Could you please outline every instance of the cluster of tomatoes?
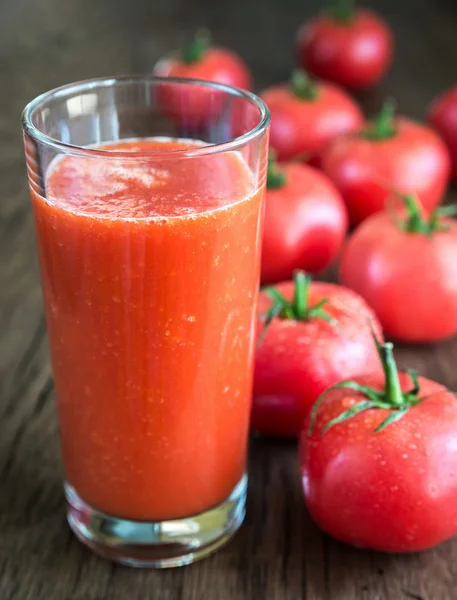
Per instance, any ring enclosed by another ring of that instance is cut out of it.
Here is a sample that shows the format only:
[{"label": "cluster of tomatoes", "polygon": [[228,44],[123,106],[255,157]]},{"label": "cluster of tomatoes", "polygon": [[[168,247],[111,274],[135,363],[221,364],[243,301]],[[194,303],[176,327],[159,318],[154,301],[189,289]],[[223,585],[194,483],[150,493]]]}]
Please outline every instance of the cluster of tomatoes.
[{"label": "cluster of tomatoes", "polygon": [[[377,116],[367,122],[357,104],[344,88],[357,89],[372,86],[388,71],[393,54],[393,38],[388,24],[379,15],[342,0],[336,7],[302,25],[297,37],[297,55],[300,66],[288,83],[272,86],[260,94],[272,113],[261,278],[264,286],[260,293],[251,427],[262,434],[300,438],[300,464],[305,501],[314,519],[328,533],[353,545],[395,552],[427,549],[457,534],[457,399],[444,386],[417,376],[414,371],[399,374],[388,338],[410,343],[434,342],[457,334],[457,222],[449,217],[456,212],[452,206],[439,207],[452,174],[457,178],[457,87],[435,100],[428,113],[428,125],[397,115],[388,101]],[[212,80],[242,88],[251,88],[252,78],[244,62],[230,50],[210,46],[208,37],[199,37],[182,55],[158,62],[156,74]],[[339,258],[339,285],[311,280],[307,273],[318,273]],[[347,239],[350,224],[354,229]]]}]

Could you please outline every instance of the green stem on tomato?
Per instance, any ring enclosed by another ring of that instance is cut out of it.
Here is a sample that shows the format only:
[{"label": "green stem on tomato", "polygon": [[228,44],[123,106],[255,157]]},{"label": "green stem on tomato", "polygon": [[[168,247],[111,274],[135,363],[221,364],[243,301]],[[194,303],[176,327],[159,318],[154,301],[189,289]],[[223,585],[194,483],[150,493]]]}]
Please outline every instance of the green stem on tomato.
[{"label": "green stem on tomato", "polygon": [[302,69],[297,69],[292,72],[290,83],[290,87],[294,95],[301,100],[310,101],[316,100],[319,95],[319,86],[311,80],[306,71]]},{"label": "green stem on tomato", "polygon": [[394,137],[397,133],[394,119],[395,115],[395,103],[391,100],[387,100],[383,106],[380,113],[371,120],[368,126],[362,129],[361,136],[373,141],[382,141]]},{"label": "green stem on tomato", "polygon": [[405,405],[405,398],[400,385],[397,366],[393,354],[393,343],[386,343],[380,346],[380,354],[382,357],[385,375],[385,388],[384,392],[385,396],[384,401],[398,407]]},{"label": "green stem on tomato", "polygon": [[295,275],[294,305],[294,310],[298,320],[302,320],[306,318],[306,314],[308,303],[308,297],[309,281],[305,273],[301,271],[297,271]]},{"label": "green stem on tomato", "polygon": [[401,197],[401,199],[405,205],[407,213],[406,219],[403,222],[403,230],[409,233],[428,233],[429,224],[423,219],[417,199],[411,195],[405,195]]},{"label": "green stem on tomato", "polygon": [[347,420],[364,411],[374,409],[380,409],[389,411],[388,416],[375,428],[374,433],[380,432],[386,427],[399,420],[414,406],[421,401],[419,380],[415,371],[409,370],[408,373],[413,384],[413,388],[406,392],[402,391],[400,383],[398,369],[393,354],[393,344],[389,343],[381,344],[373,332],[373,336],[385,376],[384,389],[381,390],[359,384],[355,381],[343,381],[332,386],[319,396],[311,411],[309,433],[313,432],[319,408],[327,393],[334,389],[350,389],[359,393],[363,396],[361,400],[326,423],[320,433],[325,434],[330,428]]},{"label": "green stem on tomato", "polygon": [[205,29],[199,29],[196,33],[193,39],[183,51],[182,54],[182,59],[185,63],[190,64],[200,61],[211,44],[211,35],[209,31]]},{"label": "green stem on tomato", "polygon": [[457,205],[455,204],[439,207],[433,211],[429,217],[425,216],[421,210],[419,200],[413,195],[404,195],[394,191],[394,196],[400,200],[404,205],[406,210],[406,214],[404,218],[397,218],[396,221],[399,227],[407,233],[416,234],[422,234],[427,236],[431,236],[436,232],[441,231],[447,231],[447,226],[442,217],[452,216],[457,214]]},{"label": "green stem on tomato", "polygon": [[447,231],[448,227],[443,223],[442,218],[444,217],[457,216],[457,204],[451,204],[445,206],[439,207],[432,212],[429,221],[429,225],[431,233],[435,231]]},{"label": "green stem on tomato", "polygon": [[277,162],[276,157],[276,152],[272,149],[270,149],[268,157],[267,170],[267,189],[277,189],[283,187],[286,183],[286,176],[284,170],[280,168]]},{"label": "green stem on tomato", "polygon": [[265,292],[270,296],[272,303],[269,309],[262,317],[263,323],[263,327],[258,340],[258,345],[262,343],[268,328],[274,318],[287,319],[298,321],[305,321],[317,318],[327,321],[333,325],[338,323],[324,307],[330,300],[326,298],[320,300],[317,304],[309,306],[309,287],[313,279],[302,271],[296,271],[294,274],[294,295],[292,301],[287,300],[276,288],[272,286],[265,288]]},{"label": "green stem on tomato", "polygon": [[354,18],[355,10],[355,0],[337,0],[334,5],[330,7],[328,11],[331,16],[336,20],[341,23],[346,24],[350,24]]}]

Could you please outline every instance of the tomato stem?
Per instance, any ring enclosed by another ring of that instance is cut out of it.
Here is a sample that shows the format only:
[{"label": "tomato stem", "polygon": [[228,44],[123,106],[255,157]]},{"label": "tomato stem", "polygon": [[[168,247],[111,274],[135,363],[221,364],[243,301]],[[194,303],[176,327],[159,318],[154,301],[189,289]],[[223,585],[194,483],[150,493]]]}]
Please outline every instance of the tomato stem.
[{"label": "tomato stem", "polygon": [[447,224],[442,221],[443,217],[457,215],[457,205],[453,204],[435,209],[427,219],[421,210],[420,203],[416,196],[412,195],[403,195],[397,192],[394,192],[395,197],[399,199],[404,205],[406,209],[406,216],[404,219],[398,218],[395,220],[400,228],[407,233],[420,234],[430,236],[439,231],[443,232],[448,230]]},{"label": "tomato stem", "polygon": [[368,126],[362,129],[361,135],[367,139],[374,141],[386,140],[395,136],[397,132],[394,121],[395,113],[395,103],[390,99],[384,103],[380,113],[371,120]]},{"label": "tomato stem", "polygon": [[319,94],[319,87],[311,79],[305,70],[301,69],[295,69],[292,73],[290,84],[291,90],[294,95],[302,100],[309,101],[316,100]]},{"label": "tomato stem", "polygon": [[270,149],[268,157],[267,170],[267,189],[277,189],[283,187],[286,183],[286,176],[284,170],[280,168],[277,162],[276,157],[276,152],[272,149]]},{"label": "tomato stem", "polygon": [[379,346],[379,352],[383,364],[385,375],[385,396],[384,400],[388,403],[397,407],[404,406],[405,404],[405,398],[401,389],[396,362],[393,355],[393,343],[386,343]]},{"label": "tomato stem", "polygon": [[288,319],[298,321],[305,321],[317,318],[325,320],[335,326],[338,322],[326,311],[324,307],[329,301],[326,297],[313,306],[309,306],[309,287],[313,279],[301,270],[294,273],[294,296],[291,303],[274,287],[267,287],[265,290],[272,300],[272,304],[268,311],[262,317],[264,324],[258,343],[263,341],[267,329],[274,318]]},{"label": "tomato stem", "polygon": [[310,278],[302,271],[297,271],[295,274],[294,306],[294,310],[298,320],[303,320],[306,316],[307,309],[308,305],[308,294],[310,282]]},{"label": "tomato stem", "polygon": [[442,222],[442,218],[457,215],[457,204],[452,204],[440,207],[434,210],[431,214],[429,224],[432,233],[435,231],[446,231],[449,229],[447,225]]},{"label": "tomato stem", "polygon": [[429,225],[422,217],[417,198],[411,195],[406,195],[401,197],[401,199],[405,204],[407,212],[407,216],[403,224],[403,229],[408,232],[413,233],[428,233]]},{"label": "tomato stem", "polygon": [[199,29],[196,33],[193,39],[183,51],[182,54],[182,59],[185,63],[190,64],[200,61],[211,44],[211,36],[210,32],[206,29]]},{"label": "tomato stem", "polygon": [[351,23],[354,17],[355,11],[355,0],[338,0],[334,5],[330,7],[329,12],[332,17],[339,22],[345,24]]},{"label": "tomato stem", "polygon": [[381,431],[386,427],[402,418],[407,412],[411,408],[421,401],[419,380],[415,371],[408,370],[413,386],[409,391],[403,392],[400,383],[398,370],[393,353],[393,343],[387,343],[381,344],[373,331],[373,337],[382,365],[385,377],[384,389],[380,390],[359,384],[355,381],[342,381],[332,386],[319,396],[311,411],[309,433],[313,432],[319,408],[327,393],[332,390],[342,388],[354,390],[363,396],[363,398],[325,424],[321,431],[321,435],[334,426],[347,420],[364,411],[372,409],[381,409],[389,411],[388,416],[378,425],[374,431],[376,433]]}]

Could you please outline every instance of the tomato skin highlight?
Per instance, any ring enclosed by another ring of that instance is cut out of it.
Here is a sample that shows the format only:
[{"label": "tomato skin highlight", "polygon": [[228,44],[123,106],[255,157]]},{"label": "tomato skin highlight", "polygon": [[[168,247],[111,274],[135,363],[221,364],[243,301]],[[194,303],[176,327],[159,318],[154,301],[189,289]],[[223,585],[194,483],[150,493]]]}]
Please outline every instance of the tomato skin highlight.
[{"label": "tomato skin highlight", "polygon": [[322,168],[339,189],[346,203],[352,223],[357,224],[376,212],[384,210],[393,188],[405,194],[416,194],[425,210],[430,213],[440,202],[448,184],[450,172],[450,159],[449,154],[443,142],[435,132],[427,126],[403,117],[394,118],[396,133],[391,137],[379,140],[366,139],[362,134],[342,136],[327,148],[322,158]]},{"label": "tomato skin highlight", "polygon": [[329,14],[319,15],[304,24],[298,32],[296,45],[298,62],[317,77],[354,89],[364,89],[372,86],[385,76],[391,64],[393,55],[393,36],[390,28],[384,19],[373,11],[366,9],[357,9],[351,18],[346,21],[339,20]]},{"label": "tomato skin highlight", "polygon": [[[266,291],[261,291],[258,309],[258,321],[251,421],[251,428],[263,434],[284,437],[297,437],[301,432],[304,420],[316,400],[325,389],[337,382],[364,372],[380,372],[382,369],[372,336],[372,328],[378,338],[382,339],[381,327],[374,313],[356,293],[335,284],[313,281],[309,288],[309,304],[314,305],[326,298],[330,300],[323,307],[329,315],[337,321],[336,325],[319,318],[302,321],[274,318],[265,332],[262,318],[273,303]],[[293,299],[294,283],[290,281],[273,286],[288,299]]]},{"label": "tomato skin highlight", "polygon": [[359,293],[375,311],[383,327],[386,336],[399,341],[413,343],[435,342],[457,334],[457,221],[447,218],[441,222],[449,231],[437,231],[429,236],[417,233],[407,233],[401,230],[387,213],[379,213],[370,217],[355,230],[343,248],[339,270],[339,279],[341,283]]},{"label": "tomato skin highlight", "polygon": [[295,269],[302,269],[309,273],[316,273],[328,267],[339,253],[347,231],[348,223],[347,210],[339,192],[326,176],[313,167],[296,162],[280,165],[285,178],[285,184],[277,188],[267,188],[263,238],[261,279],[263,284],[269,284],[290,279]]},{"label": "tomato skin highlight", "polygon": [[457,181],[457,84],[436,98],[430,107],[428,113],[428,121],[439,133],[446,143],[450,153],[452,161],[453,178]]},{"label": "tomato skin highlight", "polygon": [[[377,433],[372,432],[388,415],[389,411],[381,409],[367,410],[332,428],[321,436],[321,429],[334,417],[365,397],[354,390],[338,389],[329,391],[318,411],[315,427],[309,435],[309,420],[305,423],[300,442],[300,467],[305,502],[314,520],[328,534],[351,545],[386,552],[414,552],[433,547],[457,534],[457,400],[453,394],[436,382],[420,377],[421,395],[424,400],[412,408],[399,420]],[[384,383],[384,376],[356,378],[356,382],[382,390]],[[413,388],[409,375],[400,373],[400,381],[403,391]]]},{"label": "tomato skin highlight", "polygon": [[316,84],[317,94],[315,98],[307,100],[296,96],[288,83],[272,86],[264,91],[260,95],[270,109],[271,116],[270,137],[270,146],[275,149],[279,160],[286,161],[296,157],[302,156],[307,160],[318,164],[320,155],[330,142],[339,135],[358,129],[364,121],[362,112],[353,99],[342,89],[330,83],[320,82]]}]

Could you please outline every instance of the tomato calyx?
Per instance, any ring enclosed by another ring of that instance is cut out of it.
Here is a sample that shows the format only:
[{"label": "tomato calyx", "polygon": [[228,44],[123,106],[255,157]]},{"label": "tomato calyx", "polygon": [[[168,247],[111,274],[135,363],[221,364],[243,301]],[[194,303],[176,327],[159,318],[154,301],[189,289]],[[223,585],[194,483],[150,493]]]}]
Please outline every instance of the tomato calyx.
[{"label": "tomato calyx", "polygon": [[328,13],[332,18],[338,22],[346,25],[352,23],[355,13],[355,0],[338,0],[335,4],[328,9]]},{"label": "tomato calyx", "polygon": [[380,390],[351,381],[343,381],[330,387],[318,398],[311,411],[309,433],[313,432],[319,407],[327,394],[331,390],[344,388],[353,390],[364,395],[366,399],[358,402],[328,422],[321,431],[321,435],[325,434],[330,428],[351,418],[357,414],[370,409],[383,409],[391,412],[374,430],[374,434],[379,432],[389,425],[399,420],[407,413],[409,409],[421,402],[423,398],[419,397],[420,387],[416,371],[410,369],[406,371],[410,376],[413,386],[409,391],[403,392],[400,385],[397,366],[393,354],[393,343],[387,343],[381,344],[373,333],[373,336],[382,365],[385,377],[384,389]]},{"label": "tomato calyx", "polygon": [[395,114],[395,104],[391,99],[385,101],[379,114],[372,118],[367,126],[361,130],[360,135],[369,140],[376,141],[380,141],[392,138],[397,134],[397,131],[394,120]]},{"label": "tomato calyx", "polygon": [[306,71],[302,69],[295,69],[292,73],[290,81],[290,88],[294,96],[305,101],[312,101],[317,99],[319,95],[319,86],[311,79]]},{"label": "tomato calyx", "polygon": [[276,288],[272,286],[265,288],[265,292],[269,295],[273,302],[272,306],[269,309],[262,317],[264,324],[258,342],[258,346],[262,342],[269,326],[274,318],[286,319],[296,321],[306,321],[317,318],[325,320],[333,325],[337,325],[337,321],[325,310],[324,306],[330,301],[326,297],[313,306],[309,306],[309,287],[312,281],[311,277],[302,271],[299,270],[294,272],[294,295],[293,299],[290,303]]},{"label": "tomato calyx", "polygon": [[278,189],[283,187],[286,183],[286,175],[283,169],[280,168],[277,162],[276,157],[276,152],[272,149],[270,149],[268,157],[267,170],[267,189]]},{"label": "tomato calyx", "polygon": [[196,33],[193,39],[183,51],[181,58],[187,64],[192,64],[201,60],[211,44],[211,35],[209,31],[205,29],[199,29]]},{"label": "tomato calyx", "polygon": [[427,219],[424,215],[420,208],[420,204],[416,197],[412,195],[403,195],[395,192],[395,196],[406,206],[406,216],[404,219],[394,216],[395,222],[400,229],[406,233],[421,234],[428,236],[432,236],[436,232],[445,232],[449,230],[448,224],[442,222],[443,217],[457,215],[457,205],[455,204],[444,206],[435,209]]}]

